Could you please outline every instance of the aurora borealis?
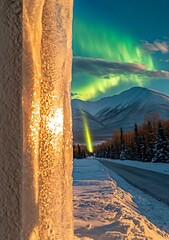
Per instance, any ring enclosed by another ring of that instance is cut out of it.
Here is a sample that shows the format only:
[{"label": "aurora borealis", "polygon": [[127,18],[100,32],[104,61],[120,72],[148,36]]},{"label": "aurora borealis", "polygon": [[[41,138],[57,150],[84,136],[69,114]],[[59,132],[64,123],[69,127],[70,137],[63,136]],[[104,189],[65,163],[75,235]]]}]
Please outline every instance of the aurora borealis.
[{"label": "aurora borealis", "polygon": [[96,100],[106,96],[114,95],[124,90],[134,86],[146,86],[163,92],[169,94],[169,68],[167,63],[169,58],[168,47],[169,35],[168,26],[169,18],[167,13],[169,8],[169,1],[161,0],[149,0],[148,3],[144,0],[92,0],[75,0],[74,7],[73,40],[73,55],[74,53],[73,67],[72,98],[79,98],[83,100]]},{"label": "aurora borealis", "polygon": [[141,50],[137,43],[135,39],[122,33],[115,31],[113,27],[102,25],[95,23],[93,25],[81,23],[75,21],[74,26],[74,39],[76,46],[74,52],[74,56],[83,56],[91,58],[98,58],[112,61],[130,63],[136,62],[138,63],[145,64],[149,69],[153,69],[153,62],[151,56],[146,52]]}]

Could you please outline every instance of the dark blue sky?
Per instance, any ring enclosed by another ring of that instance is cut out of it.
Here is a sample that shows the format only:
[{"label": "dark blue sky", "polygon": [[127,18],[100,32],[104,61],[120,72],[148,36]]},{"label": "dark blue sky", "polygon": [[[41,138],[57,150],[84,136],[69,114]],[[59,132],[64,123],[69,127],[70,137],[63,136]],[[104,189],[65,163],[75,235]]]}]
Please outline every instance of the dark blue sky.
[{"label": "dark blue sky", "polygon": [[83,99],[98,99],[105,96],[116,94],[128,88],[135,86],[142,86],[149,87],[167,94],[169,94],[169,4],[169,0],[75,0],[74,5],[73,40],[74,61],[73,66],[73,74],[72,91],[74,96]]}]

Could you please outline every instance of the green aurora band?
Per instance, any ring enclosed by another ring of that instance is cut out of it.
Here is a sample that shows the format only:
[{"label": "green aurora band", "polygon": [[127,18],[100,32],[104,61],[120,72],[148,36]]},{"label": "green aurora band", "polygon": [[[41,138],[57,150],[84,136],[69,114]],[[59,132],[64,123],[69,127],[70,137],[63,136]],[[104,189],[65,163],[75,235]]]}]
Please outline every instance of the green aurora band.
[{"label": "green aurora band", "polygon": [[[114,27],[106,26],[102,24],[97,23],[93,22],[86,22],[81,20],[75,19],[73,27],[73,48],[74,56],[103,59],[107,61],[117,62],[124,63],[137,63],[145,65],[147,70],[151,70],[155,69],[152,57],[149,53],[142,49],[141,44],[138,40],[130,36],[126,33],[120,33],[120,31],[116,31]],[[92,75],[86,72],[78,73],[74,72],[73,75],[72,91],[79,94],[78,98],[85,100],[89,100],[98,96],[101,96],[101,94],[106,92],[110,88],[117,86],[122,82],[127,83],[131,83],[137,85],[142,86],[142,81],[145,76],[140,76],[136,74],[110,74],[109,79],[105,79],[105,76],[98,76]]]},{"label": "green aurora band", "polygon": [[143,64],[147,66],[148,70],[152,70],[154,68],[152,59],[150,55],[144,51],[141,50],[140,46],[137,46],[137,41],[126,34],[121,34],[117,32],[112,28],[99,25],[101,24],[92,25],[88,25],[81,22],[74,22],[74,31],[73,35],[74,43],[76,46],[74,49],[74,56],[81,56],[95,58],[99,58],[107,60],[120,62],[127,63],[138,63]]}]

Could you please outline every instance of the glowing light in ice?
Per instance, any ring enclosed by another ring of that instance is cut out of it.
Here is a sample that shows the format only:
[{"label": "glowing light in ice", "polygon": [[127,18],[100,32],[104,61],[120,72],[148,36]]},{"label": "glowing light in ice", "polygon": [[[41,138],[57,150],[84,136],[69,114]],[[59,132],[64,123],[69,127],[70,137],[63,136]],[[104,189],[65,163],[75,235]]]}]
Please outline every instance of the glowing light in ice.
[{"label": "glowing light in ice", "polygon": [[59,134],[63,132],[63,110],[61,108],[57,108],[56,110],[49,115],[49,119],[47,123],[47,127],[52,133],[53,134],[59,135]]},{"label": "glowing light in ice", "polygon": [[72,51],[72,36],[71,32],[72,20],[72,10],[73,0],[59,1],[30,0],[23,3],[23,24],[24,36],[23,43],[25,48],[23,61],[24,71],[23,97],[24,129],[23,146],[24,144],[23,189],[23,239],[36,240],[38,239],[73,240],[72,189],[72,143],[70,94],[71,67]]}]

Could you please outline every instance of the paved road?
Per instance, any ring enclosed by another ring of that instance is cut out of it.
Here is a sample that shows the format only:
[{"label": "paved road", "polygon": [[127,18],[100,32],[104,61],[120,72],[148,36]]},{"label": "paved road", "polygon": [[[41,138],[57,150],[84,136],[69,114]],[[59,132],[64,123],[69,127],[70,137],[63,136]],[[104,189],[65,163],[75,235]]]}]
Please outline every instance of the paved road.
[{"label": "paved road", "polygon": [[159,200],[169,205],[169,175],[164,174],[147,170],[141,169],[135,167],[118,164],[109,162],[109,161],[99,159],[99,162],[106,166],[108,168],[115,172],[129,183],[135,187],[138,188],[154,197],[158,200]]}]

